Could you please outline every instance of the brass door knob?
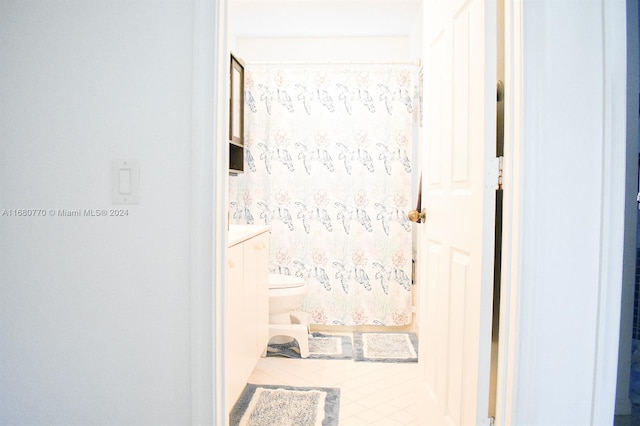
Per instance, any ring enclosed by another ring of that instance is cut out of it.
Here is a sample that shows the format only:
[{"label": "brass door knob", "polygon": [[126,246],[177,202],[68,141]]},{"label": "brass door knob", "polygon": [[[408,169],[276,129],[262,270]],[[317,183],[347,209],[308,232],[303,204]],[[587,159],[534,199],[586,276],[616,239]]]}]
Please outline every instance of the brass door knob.
[{"label": "brass door knob", "polygon": [[413,222],[420,223],[425,220],[426,220],[426,210],[424,209],[420,212],[416,211],[418,210],[413,210],[408,213],[408,219]]}]

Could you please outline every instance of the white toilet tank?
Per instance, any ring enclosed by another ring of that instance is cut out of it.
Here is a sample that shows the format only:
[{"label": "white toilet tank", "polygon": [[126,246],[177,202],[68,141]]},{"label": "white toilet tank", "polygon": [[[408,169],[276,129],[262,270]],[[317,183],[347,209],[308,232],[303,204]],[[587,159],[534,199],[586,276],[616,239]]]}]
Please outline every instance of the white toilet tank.
[{"label": "white toilet tank", "polygon": [[[302,302],[308,291],[308,287],[306,281],[302,278],[288,275],[270,274],[268,279],[269,283],[269,312],[271,317],[270,321],[272,324],[275,319],[274,315],[283,314],[287,314],[283,318],[288,320],[288,312],[297,308]],[[281,324],[281,319],[276,321]]]}]

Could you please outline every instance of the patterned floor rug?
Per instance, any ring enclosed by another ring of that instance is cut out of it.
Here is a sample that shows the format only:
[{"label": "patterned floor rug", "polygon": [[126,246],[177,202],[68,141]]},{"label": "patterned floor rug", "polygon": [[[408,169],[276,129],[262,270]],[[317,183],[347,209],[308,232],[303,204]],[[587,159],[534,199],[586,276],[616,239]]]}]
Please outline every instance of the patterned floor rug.
[{"label": "patterned floor rug", "polygon": [[373,332],[364,333],[358,332],[353,333],[355,361],[382,362],[402,363],[403,362],[418,362],[418,340],[415,333],[399,332],[383,332],[379,333]]},{"label": "patterned floor rug", "polygon": [[[309,359],[353,359],[353,353],[351,337],[344,335],[330,335],[314,332],[309,336]],[[292,358],[301,358],[298,343],[294,340],[293,342],[284,344],[270,344],[267,348],[267,357],[278,356]]]},{"label": "patterned floor rug", "polygon": [[289,425],[322,426],[337,426],[339,419],[339,408],[340,390],[336,388],[320,388],[261,385],[247,384],[240,397],[232,409],[229,418],[230,426],[266,426]]}]

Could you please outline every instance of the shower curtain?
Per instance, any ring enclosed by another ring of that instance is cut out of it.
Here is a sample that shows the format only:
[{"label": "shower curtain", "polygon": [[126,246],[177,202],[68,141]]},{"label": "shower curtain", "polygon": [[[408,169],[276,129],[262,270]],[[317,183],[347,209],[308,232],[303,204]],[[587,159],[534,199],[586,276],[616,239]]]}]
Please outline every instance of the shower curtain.
[{"label": "shower curtain", "polygon": [[352,325],[407,325],[412,319],[411,298],[411,224],[405,216],[411,207],[411,155],[415,97],[417,93],[417,66],[378,66],[363,68],[294,67],[256,66],[247,65],[245,72],[245,173],[231,178],[230,207],[234,223],[262,223],[271,225],[270,271],[274,273],[301,276],[309,283],[309,293],[300,309],[310,313],[313,324]]}]

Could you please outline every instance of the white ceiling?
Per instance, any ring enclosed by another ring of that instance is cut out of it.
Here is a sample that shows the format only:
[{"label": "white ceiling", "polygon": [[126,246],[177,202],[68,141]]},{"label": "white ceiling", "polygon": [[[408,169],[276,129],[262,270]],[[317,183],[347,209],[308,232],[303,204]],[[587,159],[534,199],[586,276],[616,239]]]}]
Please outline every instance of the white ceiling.
[{"label": "white ceiling", "polygon": [[239,37],[336,37],[409,36],[419,32],[421,23],[422,0],[229,0],[229,25],[230,33]]}]

